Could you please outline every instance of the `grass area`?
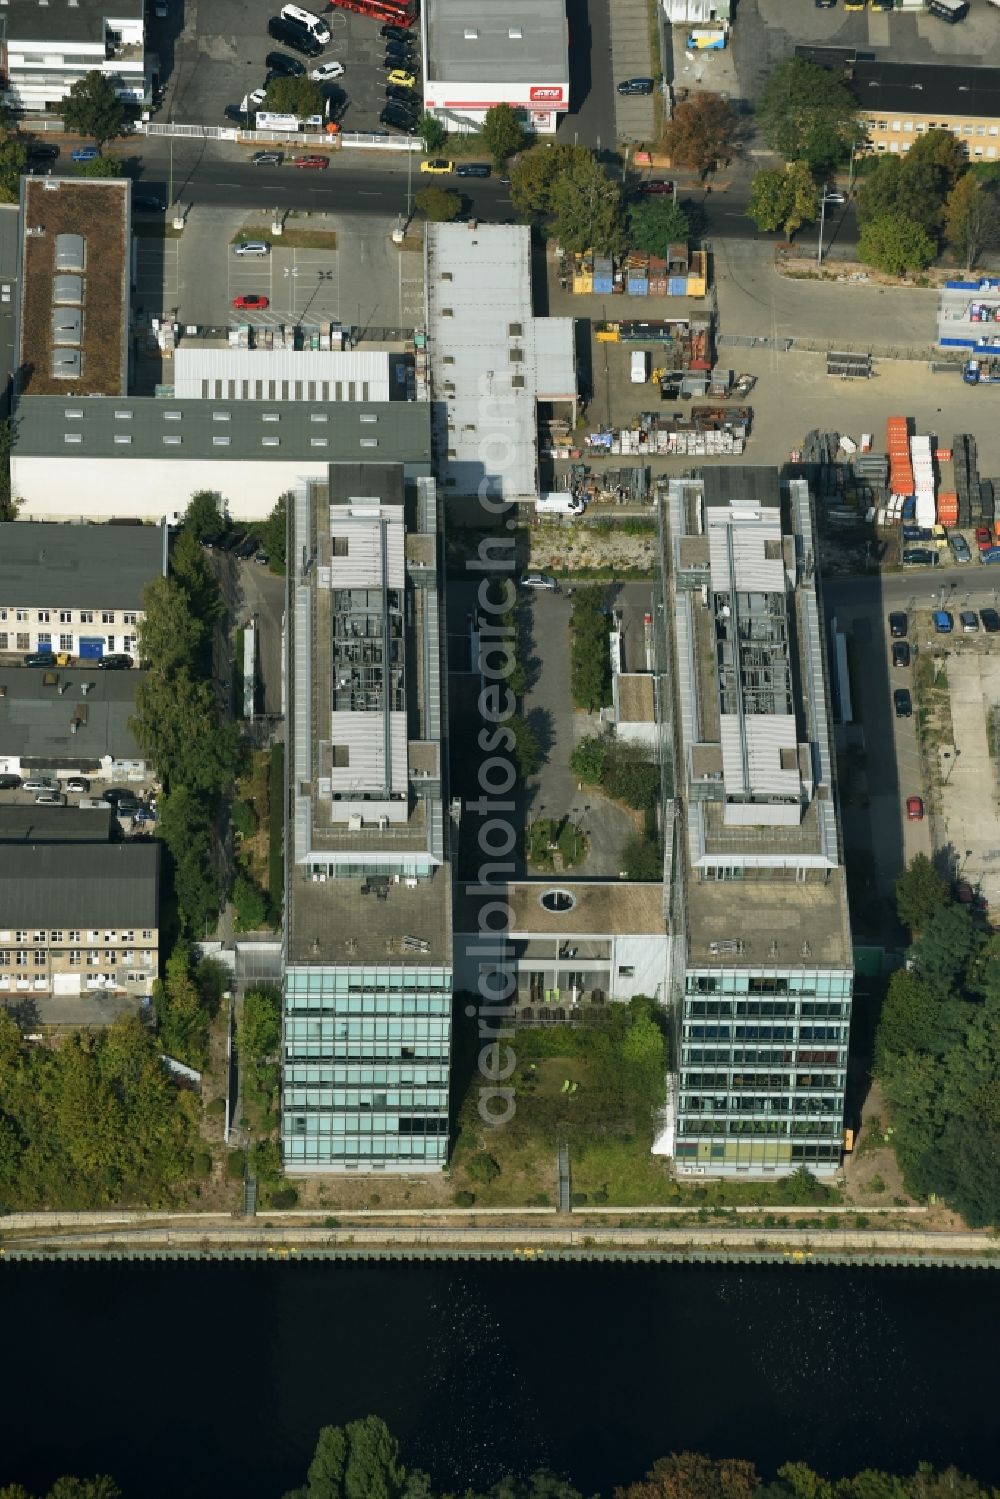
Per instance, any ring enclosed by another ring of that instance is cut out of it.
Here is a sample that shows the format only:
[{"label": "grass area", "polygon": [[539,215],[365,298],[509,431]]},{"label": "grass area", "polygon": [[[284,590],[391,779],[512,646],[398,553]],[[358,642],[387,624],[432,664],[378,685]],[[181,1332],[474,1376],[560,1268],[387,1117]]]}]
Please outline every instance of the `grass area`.
[{"label": "grass area", "polygon": [[284,247],[296,249],[324,249],[332,251],[337,248],[337,234],[333,231],[327,230],[300,228],[286,222],[283,232],[276,236],[271,228],[255,224],[243,225],[231,238],[232,245],[243,240],[263,241],[272,247]]},{"label": "grass area", "polygon": [[930,753],[942,746],[950,746],[954,744],[948,677],[946,667],[931,654],[921,653],[916,657],[913,676],[917,735],[928,762],[927,767],[932,785],[936,786],[938,779],[938,764],[936,754]]},{"label": "grass area", "polygon": [[258,751],[251,755],[248,767],[237,779],[234,800],[251,806],[256,819],[256,829],[250,834],[240,833],[238,849],[238,862],[254,883],[264,889],[268,888],[270,831],[269,756],[267,751]]}]

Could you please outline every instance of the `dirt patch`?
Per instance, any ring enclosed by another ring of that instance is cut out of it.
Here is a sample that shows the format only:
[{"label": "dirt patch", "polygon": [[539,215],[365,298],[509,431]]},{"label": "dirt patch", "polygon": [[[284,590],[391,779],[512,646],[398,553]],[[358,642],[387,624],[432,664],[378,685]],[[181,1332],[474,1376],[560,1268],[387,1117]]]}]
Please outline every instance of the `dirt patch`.
[{"label": "dirt patch", "polygon": [[570,526],[540,525],[531,532],[529,569],[564,575],[611,574],[618,578],[625,576],[652,575],[657,538],[651,529],[631,530],[616,527],[606,530],[591,526]]},{"label": "dirt patch", "polygon": [[[124,393],[127,292],[126,220],[128,181],[116,180],[74,180],[62,178],[31,178],[25,184],[23,310],[19,356],[24,390],[31,394],[57,394],[71,398],[86,395],[120,395]],[[54,378],[50,370],[53,345],[52,322],[57,235],[82,235],[85,245],[82,315],[81,376],[73,379]]]}]

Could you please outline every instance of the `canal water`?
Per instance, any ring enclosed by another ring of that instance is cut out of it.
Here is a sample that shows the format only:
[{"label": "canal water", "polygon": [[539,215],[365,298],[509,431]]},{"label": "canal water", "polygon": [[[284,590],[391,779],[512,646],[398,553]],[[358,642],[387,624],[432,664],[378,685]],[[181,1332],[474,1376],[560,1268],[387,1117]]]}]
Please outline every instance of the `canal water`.
[{"label": "canal water", "polygon": [[994,1484],[1000,1483],[1000,1393],[997,1378],[1000,1271],[967,1270],[474,1263],[203,1263],[0,1264],[0,1482],[43,1488],[61,1473],[112,1472],[130,1499],[277,1498],[304,1474],[320,1426],[378,1413],[393,1427],[408,1463],[426,1468],[440,1487],[485,1486],[503,1473],[548,1464],[590,1494],[639,1477],[656,1456],[687,1448],[752,1459],[767,1477],[785,1460],[802,1459],[832,1477],[870,1465],[908,1472],[920,1461],[957,1465]]}]

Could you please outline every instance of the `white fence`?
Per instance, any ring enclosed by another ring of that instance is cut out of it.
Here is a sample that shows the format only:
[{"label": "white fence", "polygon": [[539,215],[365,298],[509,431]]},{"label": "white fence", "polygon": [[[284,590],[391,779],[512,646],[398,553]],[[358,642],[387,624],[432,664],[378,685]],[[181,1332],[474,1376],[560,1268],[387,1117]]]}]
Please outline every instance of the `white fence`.
[{"label": "white fence", "polygon": [[391,136],[378,133],[343,133],[333,137],[324,133],[286,132],[271,130],[243,130],[236,128],[168,123],[140,122],[136,127],[138,133],[156,136],[223,140],[243,144],[291,144],[400,152],[423,152],[423,143],[418,139]]}]

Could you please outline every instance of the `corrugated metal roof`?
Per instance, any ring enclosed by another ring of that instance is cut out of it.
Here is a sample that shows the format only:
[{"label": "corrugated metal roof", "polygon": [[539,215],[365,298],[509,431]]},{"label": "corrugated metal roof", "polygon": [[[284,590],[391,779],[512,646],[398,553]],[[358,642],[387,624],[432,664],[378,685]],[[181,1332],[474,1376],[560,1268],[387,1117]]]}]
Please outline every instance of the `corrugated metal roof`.
[{"label": "corrugated metal roof", "polygon": [[111,527],[24,521],[0,522],[0,607],[17,606],[106,610],[140,610],[143,587],[162,574],[164,536],[160,526]]},{"label": "corrugated metal roof", "polygon": [[0,864],[0,910],[5,928],[68,928],[157,929],[158,921],[159,844],[127,842],[103,845],[45,843],[5,847]]},{"label": "corrugated metal roof", "polygon": [[477,0],[430,0],[427,8],[428,62],[429,79],[456,82],[569,84],[568,32],[565,0],[505,0],[502,7],[486,8]]},{"label": "corrugated metal roof", "polygon": [[[388,402],[392,397],[394,368],[405,363],[400,355],[378,350],[322,351],[309,350],[218,348],[180,344],[174,353],[174,393],[178,399],[241,399],[361,401]],[[310,397],[308,384],[328,389],[314,389]],[[258,392],[256,382],[264,382],[264,388]],[[272,381],[275,387],[273,394],[267,388]]]}]

